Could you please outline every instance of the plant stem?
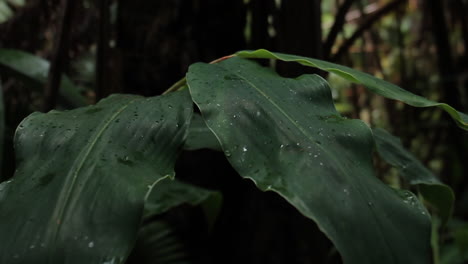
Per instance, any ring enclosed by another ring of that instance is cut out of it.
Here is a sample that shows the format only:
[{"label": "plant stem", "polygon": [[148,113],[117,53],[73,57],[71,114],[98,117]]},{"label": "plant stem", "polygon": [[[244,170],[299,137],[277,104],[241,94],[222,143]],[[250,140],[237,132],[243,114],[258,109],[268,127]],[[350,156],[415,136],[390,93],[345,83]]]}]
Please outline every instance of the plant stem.
[{"label": "plant stem", "polygon": [[43,111],[46,112],[54,108],[56,104],[58,93],[60,87],[62,71],[63,67],[65,66],[68,55],[67,53],[68,49],[68,35],[70,31],[71,21],[71,17],[73,9],[72,5],[73,1],[67,0],[62,0],[62,6],[60,24],[57,31],[51,61],[47,82],[45,88],[45,96],[43,108]]},{"label": "plant stem", "polygon": [[[164,92],[161,94],[164,95],[174,91],[177,91],[183,88],[186,84],[186,79],[185,77],[178,81],[174,84],[168,89]],[[234,54],[232,55],[230,55],[219,58],[209,63],[210,64],[214,64],[222,61],[233,57],[237,55]]]},{"label": "plant stem", "polygon": [[186,79],[185,77],[175,83],[168,89],[164,92],[161,94],[163,95],[179,90],[181,88],[186,85]]}]

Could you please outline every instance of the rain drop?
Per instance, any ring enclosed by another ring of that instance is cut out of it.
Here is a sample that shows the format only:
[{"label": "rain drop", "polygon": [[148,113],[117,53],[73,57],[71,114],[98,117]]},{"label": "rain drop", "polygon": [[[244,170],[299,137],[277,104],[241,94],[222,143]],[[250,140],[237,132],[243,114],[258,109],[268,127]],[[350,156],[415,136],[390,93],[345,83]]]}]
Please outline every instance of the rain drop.
[{"label": "rain drop", "polygon": [[320,166],[323,166],[323,164],[324,163],[320,162]]},{"label": "rain drop", "polygon": [[223,153],[225,153],[225,156],[230,157],[231,155],[230,151],[227,150]]},{"label": "rain drop", "polygon": [[244,152],[247,152],[248,149],[244,146],[243,149]]},{"label": "rain drop", "polygon": [[91,248],[95,247],[94,246],[94,242],[92,241],[88,243],[88,247]]}]

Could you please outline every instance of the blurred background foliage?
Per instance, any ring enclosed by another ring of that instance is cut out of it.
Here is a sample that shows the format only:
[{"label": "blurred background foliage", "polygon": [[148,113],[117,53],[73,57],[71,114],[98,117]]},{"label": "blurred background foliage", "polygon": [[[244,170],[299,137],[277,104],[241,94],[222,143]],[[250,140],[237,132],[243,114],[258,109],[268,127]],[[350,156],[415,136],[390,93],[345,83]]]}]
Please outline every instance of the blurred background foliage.
[{"label": "blurred background foliage", "polygon": [[[183,76],[190,64],[199,61],[211,61],[239,50],[260,48],[329,60],[359,69],[390,81],[412,92],[434,100],[448,103],[463,112],[468,113],[468,0],[300,0],[295,1],[273,0],[177,0],[169,1],[121,0],[0,0],[0,74],[4,100],[5,124],[4,163],[0,180],[10,179],[14,172],[13,138],[15,129],[21,120],[33,111],[46,111],[52,108],[66,109],[94,102],[112,93],[130,93],[151,96],[160,94]],[[146,218],[135,250],[128,263],[340,263],[340,259],[333,247],[317,228],[274,194],[258,192],[252,184],[241,180],[222,157],[212,151],[183,152],[177,169],[179,177],[184,181],[218,191],[224,199],[208,200],[200,206],[183,205],[162,215]],[[424,109],[411,107],[370,94],[360,86],[349,84],[334,76],[318,73],[329,79],[338,111],[349,117],[361,119],[371,125],[385,128],[401,139],[404,146],[409,149],[444,182],[454,189],[457,198],[453,219],[445,226],[441,226],[435,215],[433,236],[434,262],[447,264],[468,263],[468,176],[466,170],[468,151],[468,134],[456,127],[445,113],[436,108]],[[380,178],[395,187],[408,187],[387,164],[376,158],[375,162]],[[293,76],[312,71],[295,65],[270,62],[282,75]],[[212,168],[200,168],[196,162],[207,158],[213,160]],[[19,54],[14,49],[28,53]]]}]

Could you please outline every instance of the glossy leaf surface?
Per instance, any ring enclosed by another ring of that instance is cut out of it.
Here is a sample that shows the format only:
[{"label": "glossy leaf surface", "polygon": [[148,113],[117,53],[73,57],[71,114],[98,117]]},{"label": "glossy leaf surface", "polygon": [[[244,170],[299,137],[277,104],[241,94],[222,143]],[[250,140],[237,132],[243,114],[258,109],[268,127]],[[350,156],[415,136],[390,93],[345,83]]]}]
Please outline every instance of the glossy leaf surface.
[{"label": "glossy leaf surface", "polygon": [[454,194],[450,187],[440,182],[434,174],[429,170],[411,153],[403,147],[400,140],[383,129],[379,128],[373,130],[377,151],[384,160],[396,168],[397,168],[401,176],[412,185],[418,185],[421,193],[427,201],[433,205],[444,222],[448,220],[452,212],[454,200]]},{"label": "glossy leaf surface", "polygon": [[431,107],[436,106],[441,108],[447,112],[457,123],[463,129],[468,130],[468,115],[458,111],[449,105],[444,103],[435,102],[414,94],[395,85],[373,76],[344,66],[316,59],[305,57],[274,52],[261,49],[254,51],[241,51],[235,54],[244,58],[257,58],[276,59],[288,62],[296,62],[302,65],[316,68],[333,73],[351,82],[361,84],[371,91],[387,98],[398,100],[415,107]]},{"label": "glossy leaf surface", "polygon": [[[298,209],[302,214],[316,222],[321,230],[330,238],[341,254],[345,263],[430,263],[430,220],[427,212],[411,192],[397,191],[387,186],[375,177],[372,165],[373,138],[371,130],[362,121],[345,119],[334,108],[329,87],[323,79],[315,75],[304,75],[296,79],[283,78],[251,61],[235,57],[214,65],[198,63],[191,66],[186,77],[193,100],[197,104],[208,127],[217,137],[228,160],[241,176],[253,180],[261,190],[276,192]],[[414,199],[414,203],[405,202]]]},{"label": "glossy leaf surface", "polygon": [[[50,65],[48,61],[23,51],[8,49],[0,49],[0,75],[7,75],[15,77],[38,89],[42,89],[47,80],[47,77]],[[85,106],[87,103],[84,97],[80,93],[80,92],[66,76],[62,76],[59,94],[61,102],[67,106],[72,108],[75,107]]]},{"label": "glossy leaf surface", "polygon": [[21,123],[15,135],[15,145],[18,169],[12,181],[0,184],[0,235],[2,243],[0,250],[0,263],[49,263],[122,263],[133,246],[142,215],[145,199],[154,184],[173,174],[175,160],[185,138],[193,106],[187,90],[160,97],[148,98],[126,95],[115,95],[101,101],[97,105],[64,112],[52,111],[46,114],[34,113]]}]

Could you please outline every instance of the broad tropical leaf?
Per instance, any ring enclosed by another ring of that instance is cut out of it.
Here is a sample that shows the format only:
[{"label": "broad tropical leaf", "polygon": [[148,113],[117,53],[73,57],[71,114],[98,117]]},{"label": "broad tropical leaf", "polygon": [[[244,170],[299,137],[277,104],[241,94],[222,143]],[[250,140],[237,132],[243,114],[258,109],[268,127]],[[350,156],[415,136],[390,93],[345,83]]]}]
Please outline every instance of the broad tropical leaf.
[{"label": "broad tropical leaf", "polygon": [[262,49],[254,51],[240,51],[235,55],[245,58],[259,58],[276,59],[289,62],[296,62],[305,66],[314,67],[329,72],[333,73],[349,81],[363,85],[373,92],[390,99],[399,100],[414,107],[431,107],[436,106],[446,111],[457,123],[463,129],[468,130],[468,115],[458,111],[449,105],[444,103],[435,102],[414,94],[395,85],[373,76],[344,66],[316,59],[268,51]]},{"label": "broad tropical leaf", "polygon": [[34,113],[21,123],[15,135],[15,145],[18,169],[12,181],[0,185],[0,263],[67,263],[122,263],[133,246],[142,215],[144,203],[149,192],[158,181],[174,174],[173,167],[178,153],[183,144],[193,109],[188,92],[182,91],[160,97],[148,98],[126,95],[115,95],[101,101],[97,105],[64,112],[52,111],[46,114]]},{"label": "broad tropical leaf", "polygon": [[[49,69],[49,62],[37,56],[22,51],[10,49],[0,49],[0,76],[13,76],[28,83],[28,85],[37,89],[42,89],[47,80],[47,77]],[[88,105],[85,99],[80,93],[80,90],[72,84],[72,82],[65,76],[62,77],[59,93],[60,101],[66,106],[72,108]]]},{"label": "broad tropical leaf", "polygon": [[426,210],[411,192],[393,190],[375,177],[372,162],[372,152],[374,143],[371,130],[361,121],[342,118],[334,108],[329,87],[321,77],[314,75],[304,75],[296,79],[282,78],[269,69],[262,67],[251,61],[235,57],[213,65],[198,63],[190,67],[187,79],[192,98],[199,108],[207,125],[219,140],[226,157],[240,175],[253,181],[262,191],[274,191],[283,197],[307,217],[314,220],[322,231],[331,239],[346,263],[416,263],[427,264],[430,260],[430,219]]},{"label": "broad tropical leaf", "polygon": [[378,128],[373,130],[377,151],[382,158],[390,164],[398,169],[401,176],[411,184],[419,186],[419,189],[424,198],[433,205],[437,212],[441,217],[444,223],[448,220],[452,212],[454,197],[454,193],[450,187],[441,183],[433,173],[429,170],[415,157],[407,150],[402,145],[400,140],[383,129]]}]

